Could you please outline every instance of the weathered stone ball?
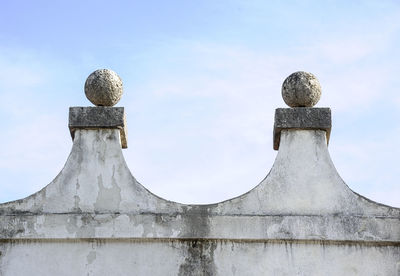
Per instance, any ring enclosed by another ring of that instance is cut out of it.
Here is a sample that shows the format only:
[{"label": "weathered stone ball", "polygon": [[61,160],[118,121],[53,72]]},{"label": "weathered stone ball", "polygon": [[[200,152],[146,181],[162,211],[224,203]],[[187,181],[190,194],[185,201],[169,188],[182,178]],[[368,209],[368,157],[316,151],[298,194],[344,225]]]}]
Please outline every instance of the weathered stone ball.
[{"label": "weathered stone ball", "polygon": [[118,103],[122,96],[123,92],[123,86],[121,78],[113,71],[108,69],[99,69],[90,74],[86,80],[84,89],[86,97],[96,106],[113,106]]},{"label": "weathered stone ball", "polygon": [[321,87],[317,78],[312,74],[307,72],[299,71],[294,73],[287,77],[283,83],[282,88],[282,96],[286,104],[291,107],[311,107],[315,105],[319,100],[321,96]]}]

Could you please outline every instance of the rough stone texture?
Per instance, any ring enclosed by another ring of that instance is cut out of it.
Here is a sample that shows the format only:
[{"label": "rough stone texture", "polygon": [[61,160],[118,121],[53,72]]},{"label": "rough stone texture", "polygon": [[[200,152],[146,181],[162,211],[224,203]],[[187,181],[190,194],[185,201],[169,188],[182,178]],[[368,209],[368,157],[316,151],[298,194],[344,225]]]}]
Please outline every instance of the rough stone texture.
[{"label": "rough stone texture", "polygon": [[319,100],[321,96],[321,87],[317,78],[313,74],[306,72],[300,71],[294,73],[287,77],[283,83],[282,88],[282,96],[286,104],[291,107],[311,107],[315,105]]},{"label": "rough stone texture", "polygon": [[274,164],[269,174],[260,184],[244,195],[215,204],[203,205],[187,205],[165,200],[154,195],[137,182],[130,172],[123,158],[118,129],[79,129],[75,130],[75,137],[71,153],[63,169],[54,181],[40,191],[24,199],[0,204],[0,275],[284,275],[395,275],[399,272],[400,250],[400,209],[378,204],[351,191],[337,173],[330,158],[327,147],[326,132],[322,130],[281,129],[280,148]]},{"label": "rough stone texture", "polygon": [[[145,276],[150,275],[160,276],[171,275],[235,275],[239,276],[272,275],[339,276],[359,275],[363,276],[376,275],[398,276],[398,269],[396,263],[400,254],[400,247],[390,246],[361,246],[357,244],[331,244],[327,242],[300,243],[287,241],[265,242],[208,240],[201,241],[179,240],[111,240],[75,240],[46,242],[20,241],[13,244],[5,245],[2,250],[8,254],[7,260],[0,260],[0,265],[3,269],[5,276],[34,275],[55,275],[59,276],[84,275],[141,275]],[[193,255],[185,255],[185,252],[193,252]],[[45,253],[47,258],[38,258]]]},{"label": "rough stone texture", "polygon": [[118,103],[122,96],[123,92],[123,86],[121,78],[113,71],[108,69],[99,69],[90,74],[87,79],[85,83],[85,89],[84,87],[86,97],[96,106],[113,106]]},{"label": "rough stone texture", "polygon": [[70,107],[69,112],[69,127],[72,139],[74,139],[76,129],[92,129],[111,128],[115,128],[120,129],[120,136],[121,144],[122,148],[127,148],[127,137],[126,118],[124,110],[124,107]]},{"label": "rough stone texture", "polygon": [[297,108],[280,108],[276,109],[275,114],[275,119],[273,137],[273,148],[278,151],[279,147],[281,131],[284,129],[301,129],[318,130],[322,130],[326,131],[328,145],[330,136],[332,122],[331,121],[331,112],[330,108],[313,108],[299,107]]}]

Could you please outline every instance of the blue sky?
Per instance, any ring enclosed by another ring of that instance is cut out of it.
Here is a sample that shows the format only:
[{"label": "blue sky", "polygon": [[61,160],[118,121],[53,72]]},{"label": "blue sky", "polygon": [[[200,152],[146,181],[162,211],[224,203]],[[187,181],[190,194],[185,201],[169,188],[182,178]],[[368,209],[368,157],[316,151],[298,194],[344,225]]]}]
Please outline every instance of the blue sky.
[{"label": "blue sky", "polygon": [[205,203],[216,202],[242,194],[258,184],[270,170],[276,154],[272,149],[272,133],[274,110],[285,105],[280,95],[281,84],[290,73],[301,70],[312,72],[320,81],[323,91],[318,107],[331,107],[333,117],[333,128],[329,147],[332,159],[345,182],[355,191],[379,202],[400,207],[400,76],[400,3],[395,1],[115,1],[2,1],[0,11],[0,125],[2,129],[0,159],[0,202],[22,198],[37,191],[49,183],[63,167],[72,145],[67,126],[69,106],[91,106],[82,89],[86,78],[95,69],[108,68],[117,72],[123,80],[125,93],[118,106],[125,106],[128,120],[129,148],[123,152],[134,177],[152,192],[167,199],[187,203]]}]

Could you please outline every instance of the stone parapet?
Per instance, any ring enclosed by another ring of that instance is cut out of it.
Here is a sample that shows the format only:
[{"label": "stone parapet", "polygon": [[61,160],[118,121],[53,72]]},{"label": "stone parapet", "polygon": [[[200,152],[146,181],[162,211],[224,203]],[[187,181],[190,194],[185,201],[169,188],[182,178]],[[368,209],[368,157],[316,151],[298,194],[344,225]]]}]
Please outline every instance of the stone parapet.
[{"label": "stone parapet", "polygon": [[[340,177],[330,157],[327,145],[331,128],[331,112],[329,108],[313,108],[320,96],[320,87],[314,75],[297,71],[286,80],[282,91],[290,108],[278,108],[275,115],[274,148],[279,150],[271,170],[264,180],[247,193],[215,204],[191,205],[169,201],[153,194],[138,182],[131,173],[124,159],[121,147],[126,147],[126,124],[124,108],[107,106],[87,107],[70,107],[69,126],[73,140],[72,150],[64,167],[55,179],[41,190],[27,198],[0,204],[0,275],[256,275],[400,275],[400,209],[374,202],[352,191]],[[90,81],[88,87],[96,92],[88,96],[97,106],[106,104],[99,99],[104,94],[114,98],[115,89],[110,89],[108,85],[117,85],[111,72],[105,78],[102,70],[94,75],[95,85]]]}]

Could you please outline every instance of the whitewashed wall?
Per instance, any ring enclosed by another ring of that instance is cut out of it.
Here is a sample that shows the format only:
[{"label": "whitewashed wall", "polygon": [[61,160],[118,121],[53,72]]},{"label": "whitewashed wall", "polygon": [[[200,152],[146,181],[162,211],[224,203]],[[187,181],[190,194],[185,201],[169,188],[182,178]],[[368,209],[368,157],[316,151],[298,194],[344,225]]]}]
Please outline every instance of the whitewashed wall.
[{"label": "whitewashed wall", "polygon": [[76,130],[73,148],[64,168],[53,182],[37,193],[21,200],[0,204],[0,275],[400,275],[400,209],[375,203],[351,191],[336,172],[328,153],[325,132],[320,130],[282,130],[279,152],[274,165],[267,177],[256,187],[242,196],[213,205],[186,205],[164,200],[152,194],[134,179],[126,165],[122,154],[119,130],[115,129]]}]

